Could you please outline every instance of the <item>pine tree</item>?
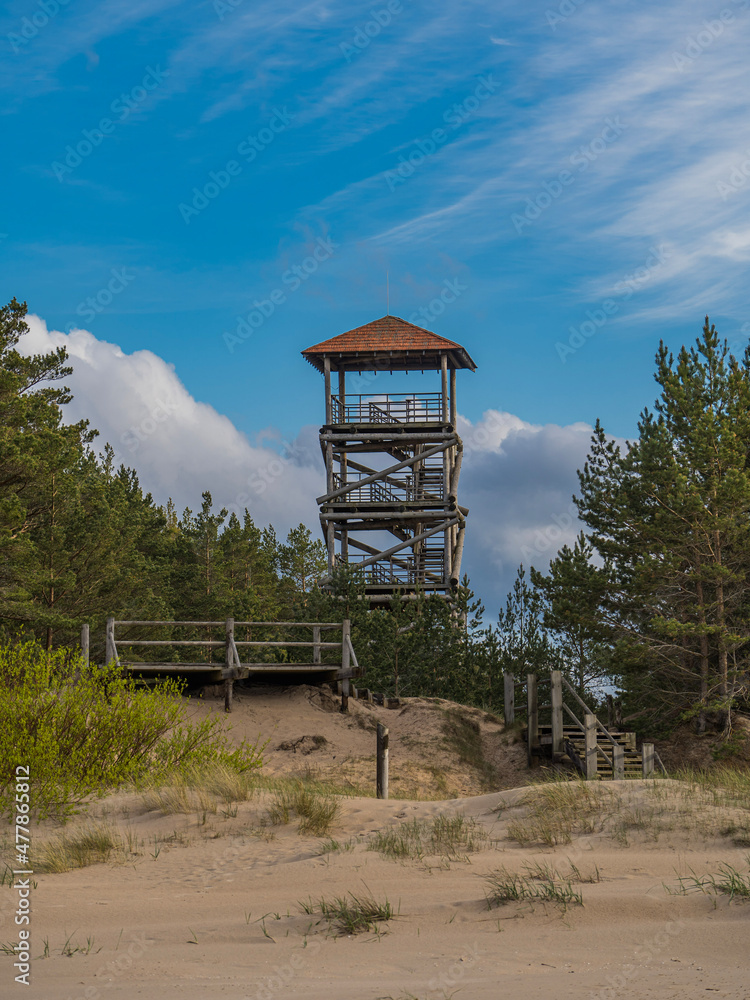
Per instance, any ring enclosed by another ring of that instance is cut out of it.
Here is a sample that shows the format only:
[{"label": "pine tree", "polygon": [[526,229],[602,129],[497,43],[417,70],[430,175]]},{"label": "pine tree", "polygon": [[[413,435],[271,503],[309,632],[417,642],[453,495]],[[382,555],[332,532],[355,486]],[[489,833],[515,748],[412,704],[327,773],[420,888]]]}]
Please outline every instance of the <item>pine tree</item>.
[{"label": "pine tree", "polygon": [[741,694],[747,672],[747,646],[750,630],[748,579],[750,559],[750,354],[736,361],[707,319],[702,335],[690,349],[683,347],[675,358],[662,343],[657,354],[655,379],[662,388],[653,413],[644,410],[638,426],[639,438],[622,450],[597,425],[588,462],[580,477],[579,514],[591,533],[591,543],[613,571],[601,607],[601,623],[617,643],[616,655],[635,707],[649,716],[697,715],[701,729],[711,709],[726,721],[733,701]]}]

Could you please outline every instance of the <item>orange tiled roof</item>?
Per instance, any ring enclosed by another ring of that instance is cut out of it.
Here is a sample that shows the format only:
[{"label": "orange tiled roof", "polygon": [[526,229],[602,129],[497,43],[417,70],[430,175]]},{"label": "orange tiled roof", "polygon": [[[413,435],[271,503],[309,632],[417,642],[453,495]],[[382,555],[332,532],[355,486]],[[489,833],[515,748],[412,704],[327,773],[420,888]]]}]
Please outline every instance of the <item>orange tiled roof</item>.
[{"label": "orange tiled roof", "polygon": [[[384,358],[391,358],[395,361],[417,356],[436,358],[443,354],[450,354],[455,367],[469,368],[473,370],[476,366],[464,348],[458,344],[395,316],[388,315],[310,347],[301,353],[317,368],[322,371],[322,360],[325,356],[358,355],[363,360],[380,355]],[[349,364],[355,364],[355,358],[351,357]]]}]

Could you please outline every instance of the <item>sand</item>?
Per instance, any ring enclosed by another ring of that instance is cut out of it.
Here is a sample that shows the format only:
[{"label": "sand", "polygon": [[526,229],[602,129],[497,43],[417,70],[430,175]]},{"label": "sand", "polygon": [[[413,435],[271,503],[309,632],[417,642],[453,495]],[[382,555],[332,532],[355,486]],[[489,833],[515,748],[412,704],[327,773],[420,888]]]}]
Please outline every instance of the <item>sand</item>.
[{"label": "sand", "polygon": [[[421,777],[433,783],[423,791],[433,795],[443,767],[450,787],[464,786],[465,793],[433,801],[346,796],[330,836],[347,849],[325,850],[325,838],[299,835],[297,823],[267,825],[272,791],[258,792],[234,811],[165,815],[146,807],[142,796],[121,793],[93,805],[91,814],[117,828],[135,849],[114,862],[62,873],[37,875],[32,895],[32,986],[15,985],[12,957],[0,954],[0,995],[72,1000],[149,998],[359,1000],[423,998],[638,998],[642,1000],[750,997],[750,904],[708,894],[669,895],[663,885],[676,886],[676,873],[715,871],[723,861],[746,871],[748,850],[715,831],[705,803],[692,820],[679,782],[664,783],[656,801],[646,781],[617,782],[606,790],[633,817],[657,803],[660,817],[677,819],[667,832],[632,829],[626,847],[605,831],[574,837],[572,843],[552,848],[519,844],[508,837],[508,826],[530,814],[520,746],[497,723],[470,709],[502,789],[476,795],[477,788],[491,780],[488,769],[459,764],[443,731],[449,703],[414,702],[402,713],[357,705],[348,719],[339,715],[330,696],[307,689],[241,697],[232,716],[237,734],[270,736],[267,773],[348,774],[353,783],[372,776],[374,737],[369,720],[380,718],[391,726],[394,783],[404,789]],[[429,821],[440,813],[472,818],[488,837],[480,850],[453,857],[430,856],[398,861],[368,849],[373,833],[412,819]],[[503,866],[515,872],[536,861],[568,870],[571,859],[584,874],[600,870],[601,881],[573,886],[583,894],[583,907],[518,901],[489,909],[483,877]],[[399,913],[375,932],[344,935],[319,915],[304,914],[300,902],[354,892],[389,901]],[[13,892],[6,884],[0,889],[1,941],[14,941]],[[47,823],[34,833],[40,841],[55,833]]]}]

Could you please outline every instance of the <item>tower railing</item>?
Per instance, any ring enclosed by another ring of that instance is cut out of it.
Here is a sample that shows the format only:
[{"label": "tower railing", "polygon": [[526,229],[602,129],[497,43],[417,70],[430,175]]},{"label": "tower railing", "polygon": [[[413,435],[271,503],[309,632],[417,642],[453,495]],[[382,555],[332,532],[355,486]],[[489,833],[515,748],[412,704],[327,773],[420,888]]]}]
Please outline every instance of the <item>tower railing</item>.
[{"label": "tower railing", "polygon": [[421,393],[418,397],[411,393],[367,394],[346,394],[342,403],[341,397],[333,396],[331,401],[333,422],[339,424],[359,423],[372,424],[414,423],[442,422],[443,418],[442,393]]}]

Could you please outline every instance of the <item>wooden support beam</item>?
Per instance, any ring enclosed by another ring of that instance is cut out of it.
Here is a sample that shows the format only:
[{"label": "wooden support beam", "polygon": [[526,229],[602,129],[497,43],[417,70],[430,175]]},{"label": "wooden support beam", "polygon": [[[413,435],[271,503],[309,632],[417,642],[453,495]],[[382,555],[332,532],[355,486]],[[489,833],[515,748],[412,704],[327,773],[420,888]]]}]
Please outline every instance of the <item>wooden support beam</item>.
[{"label": "wooden support beam", "polygon": [[234,682],[232,678],[226,678],[224,681],[224,707],[225,713],[231,713],[233,698],[233,684]]},{"label": "wooden support beam", "polygon": [[448,396],[447,355],[443,354],[441,357],[441,392],[442,414],[443,422],[447,422],[449,413]]},{"label": "wooden support beam", "polygon": [[[448,520],[435,527],[416,535],[412,538],[402,542],[397,545],[385,550],[377,555],[364,560],[357,564],[359,568],[364,568],[377,562],[386,559],[396,552],[404,549],[423,539],[445,530],[453,524],[458,523],[457,520]],[[324,585],[330,581],[325,577],[320,583]]]},{"label": "wooden support beam", "polygon": [[653,776],[654,770],[654,743],[642,743],[642,774],[644,778]]},{"label": "wooden support beam", "polygon": [[225,626],[225,663],[228,668],[240,665],[234,663],[236,646],[234,644],[234,619],[230,617],[226,619]]},{"label": "wooden support beam", "polygon": [[460,582],[460,576],[465,537],[465,526],[463,523],[458,525],[458,532],[455,550],[452,563],[450,578],[451,586],[457,586]]},{"label": "wooden support beam", "polygon": [[515,707],[514,703],[515,685],[513,675],[506,672],[503,674],[504,688],[504,718],[506,726],[514,724],[515,719]]},{"label": "wooden support beam", "polygon": [[332,424],[332,409],[331,386],[331,369],[330,360],[327,356],[324,360],[325,399],[325,421],[326,425]]},{"label": "wooden support beam", "polygon": [[83,664],[86,669],[89,665],[90,655],[90,641],[89,626],[87,623],[82,626],[80,643],[81,649],[81,656]]},{"label": "wooden support beam", "polygon": [[377,763],[376,786],[376,795],[378,799],[388,799],[389,793],[389,729],[378,722],[377,727],[376,747]]},{"label": "wooden support beam", "polygon": [[313,626],[313,639],[314,643],[313,662],[320,663],[321,659],[320,636],[321,634],[319,626]]},{"label": "wooden support beam", "polygon": [[451,367],[450,372],[450,421],[455,429],[457,422],[457,408],[456,385],[456,371],[455,367]]},{"label": "wooden support beam", "polygon": [[551,683],[552,729],[552,752],[554,756],[561,756],[563,752],[563,704],[562,673],[558,670],[553,670],[550,675]]},{"label": "wooden support beam", "polygon": [[105,665],[109,665],[113,662],[118,662],[117,649],[115,639],[115,621],[114,617],[108,617],[106,624],[105,651]]},{"label": "wooden support beam", "polygon": [[[426,458],[443,451],[450,446],[450,439],[445,442],[435,446],[422,453],[418,454],[380,471],[376,471],[364,478],[347,484],[326,495],[316,498],[316,503],[320,505],[327,503],[356,489],[382,479],[419,462]],[[350,463],[354,469],[359,467],[354,463]],[[395,485],[403,485],[396,481]]]},{"label": "wooden support beam", "polygon": [[584,718],[585,740],[585,774],[587,779],[592,779],[598,776],[597,722],[596,715],[589,713],[585,713]]},{"label": "wooden support beam", "polygon": [[625,773],[625,765],[624,767],[625,753],[624,749],[620,744],[612,745],[613,761],[613,780],[617,780],[624,779]]},{"label": "wooden support beam", "polygon": [[537,679],[536,674],[527,674],[527,756],[528,766],[531,767],[533,763],[534,750],[538,745],[539,741],[538,724],[538,702]]}]

